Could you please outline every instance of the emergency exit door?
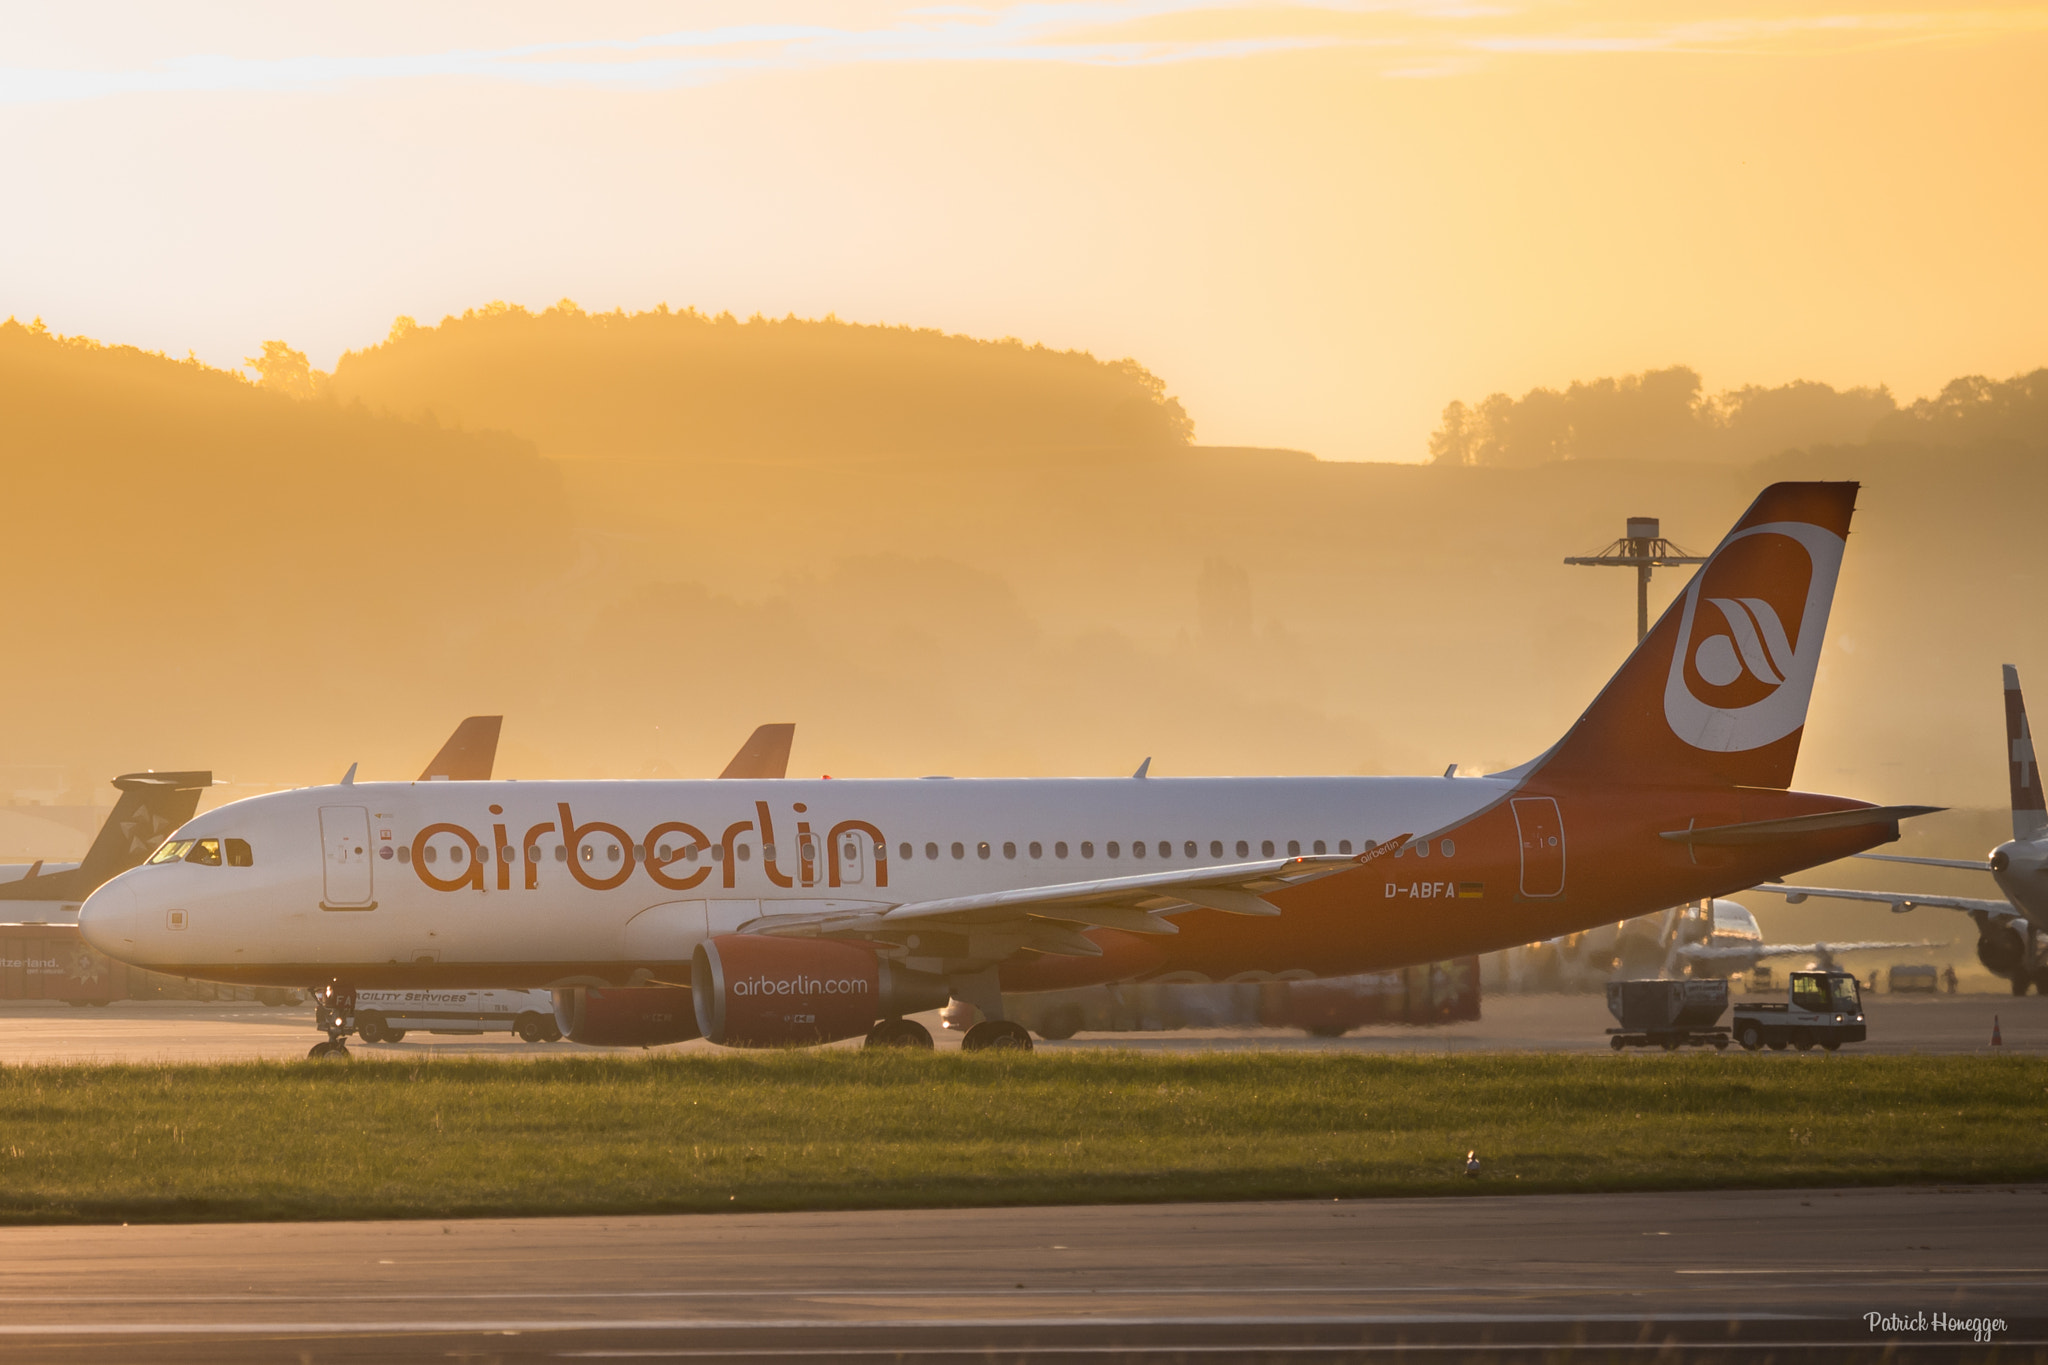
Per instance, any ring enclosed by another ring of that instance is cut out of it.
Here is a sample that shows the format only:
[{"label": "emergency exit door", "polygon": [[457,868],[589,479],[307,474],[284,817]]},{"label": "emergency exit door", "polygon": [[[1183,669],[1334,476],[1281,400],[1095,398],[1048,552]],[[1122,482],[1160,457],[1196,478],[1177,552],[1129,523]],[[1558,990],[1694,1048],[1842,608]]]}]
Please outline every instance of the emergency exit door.
[{"label": "emergency exit door", "polygon": [[1520,887],[1522,895],[1533,898],[1548,898],[1560,895],[1564,889],[1566,849],[1560,811],[1555,799],[1547,797],[1513,798],[1512,805],[1520,843]]},{"label": "emergency exit door", "polygon": [[365,910],[376,908],[373,896],[373,862],[369,815],[366,807],[322,807],[319,813],[323,847],[324,877],[323,910]]}]

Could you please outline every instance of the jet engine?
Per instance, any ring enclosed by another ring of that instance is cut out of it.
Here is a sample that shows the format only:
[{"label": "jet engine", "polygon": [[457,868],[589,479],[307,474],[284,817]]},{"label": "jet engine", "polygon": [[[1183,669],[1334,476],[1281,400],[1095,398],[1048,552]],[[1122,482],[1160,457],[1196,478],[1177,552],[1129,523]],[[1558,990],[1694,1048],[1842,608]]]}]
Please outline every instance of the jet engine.
[{"label": "jet engine", "polygon": [[943,1006],[951,995],[944,978],[896,967],[869,945],[825,939],[794,939],[744,934],[715,937],[695,947],[691,983],[697,1023],[706,1039],[725,1046],[758,1047],[823,1043],[865,1034],[878,1020]]},{"label": "jet engine", "polygon": [[1980,937],[1977,944],[1977,954],[1981,963],[1993,974],[2011,979],[2024,970],[2026,954],[2026,945],[2020,933],[2009,925],[1989,923],[1980,925]]},{"label": "jet engine", "polygon": [[557,989],[553,992],[555,1019],[564,1037],[576,1043],[598,1046],[645,1047],[689,1040],[700,1036],[690,988],[673,986],[642,987],[580,987]]}]

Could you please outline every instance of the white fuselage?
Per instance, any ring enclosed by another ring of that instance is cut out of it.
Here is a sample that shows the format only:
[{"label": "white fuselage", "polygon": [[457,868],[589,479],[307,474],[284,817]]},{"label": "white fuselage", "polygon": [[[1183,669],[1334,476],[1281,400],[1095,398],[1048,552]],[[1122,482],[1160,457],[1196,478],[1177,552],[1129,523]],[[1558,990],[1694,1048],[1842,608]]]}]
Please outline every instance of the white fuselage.
[{"label": "white fuselage", "polygon": [[[87,939],[116,958],[148,966],[253,981],[270,965],[559,964],[551,982],[582,980],[581,964],[686,963],[695,943],[765,915],[850,910],[1285,854],[1351,852],[1405,833],[1431,837],[1509,795],[1515,784],[1499,778],[1294,778],[376,783],[308,789],[244,799],[198,816],[174,835],[166,851],[205,840],[246,842],[247,866],[159,860],[116,877],[92,896],[82,920]],[[1453,842],[1429,838],[1403,862],[1402,881],[1450,895],[1461,865]]]}]

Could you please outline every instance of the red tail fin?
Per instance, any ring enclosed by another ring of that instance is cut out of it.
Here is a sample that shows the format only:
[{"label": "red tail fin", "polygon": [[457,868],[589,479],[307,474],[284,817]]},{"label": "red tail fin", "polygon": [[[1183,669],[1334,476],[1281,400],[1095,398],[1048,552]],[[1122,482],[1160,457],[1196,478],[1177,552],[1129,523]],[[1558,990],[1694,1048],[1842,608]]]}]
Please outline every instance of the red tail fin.
[{"label": "red tail fin", "polygon": [[1790,784],[1858,486],[1854,483],[1785,483],[1766,488],[1566,736],[1533,767],[1552,777],[1785,788]]}]

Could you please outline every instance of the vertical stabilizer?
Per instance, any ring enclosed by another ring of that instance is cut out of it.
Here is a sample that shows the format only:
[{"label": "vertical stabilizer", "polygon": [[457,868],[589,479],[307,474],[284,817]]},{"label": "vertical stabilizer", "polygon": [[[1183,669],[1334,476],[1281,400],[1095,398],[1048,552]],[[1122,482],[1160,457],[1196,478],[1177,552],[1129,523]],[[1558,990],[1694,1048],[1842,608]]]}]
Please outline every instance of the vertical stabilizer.
[{"label": "vertical stabilizer", "polygon": [[720,779],[781,779],[785,777],[795,727],[793,723],[775,723],[759,726],[720,774]]},{"label": "vertical stabilizer", "polygon": [[1766,487],[1567,735],[1535,766],[1547,776],[1616,781],[1786,788],[1791,781],[1857,492],[1855,483],[1787,482]]},{"label": "vertical stabilizer", "polygon": [[121,796],[77,870],[78,879],[90,889],[144,862],[176,829],[194,816],[201,793],[212,784],[211,772],[149,772],[123,775],[112,780]]},{"label": "vertical stabilizer", "polygon": [[464,719],[417,780],[486,781],[491,780],[503,716],[473,716]]},{"label": "vertical stabilizer", "polygon": [[2016,667],[2003,664],[2003,676],[2013,833],[2016,840],[2034,840],[2048,833],[2048,801],[2044,801],[2043,783],[2037,766],[2022,692]]}]

